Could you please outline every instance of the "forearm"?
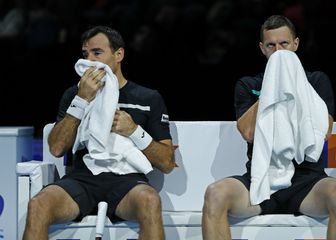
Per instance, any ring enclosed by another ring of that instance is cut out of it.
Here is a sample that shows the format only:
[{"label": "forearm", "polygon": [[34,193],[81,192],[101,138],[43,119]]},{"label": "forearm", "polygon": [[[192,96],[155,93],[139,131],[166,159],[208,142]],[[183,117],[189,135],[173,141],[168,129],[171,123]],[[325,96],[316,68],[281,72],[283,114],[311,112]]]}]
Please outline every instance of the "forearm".
[{"label": "forearm", "polygon": [[133,120],[130,115],[126,112],[117,110],[114,119],[112,127],[112,132],[122,135],[131,139],[136,146],[144,153],[153,166],[157,168],[164,173],[168,173],[172,171],[175,166],[174,149],[172,142],[170,139],[160,141],[156,141],[139,125],[135,124]]},{"label": "forearm", "polygon": [[148,147],[143,150],[143,152],[154,167],[158,168],[161,172],[167,173],[171,172],[175,166],[174,148],[171,140],[163,140],[159,142],[153,140],[148,146]]},{"label": "forearm", "polygon": [[62,156],[70,149],[74,142],[76,137],[78,127],[80,124],[80,120],[68,114],[66,114],[66,116],[59,122],[54,126],[49,135],[48,139],[49,149],[51,153],[52,154],[57,157],[61,157]]},{"label": "forearm", "polygon": [[242,136],[245,140],[249,142],[253,142],[255,129],[256,124],[256,120],[258,108],[259,100],[251,106],[237,121],[237,127]]}]

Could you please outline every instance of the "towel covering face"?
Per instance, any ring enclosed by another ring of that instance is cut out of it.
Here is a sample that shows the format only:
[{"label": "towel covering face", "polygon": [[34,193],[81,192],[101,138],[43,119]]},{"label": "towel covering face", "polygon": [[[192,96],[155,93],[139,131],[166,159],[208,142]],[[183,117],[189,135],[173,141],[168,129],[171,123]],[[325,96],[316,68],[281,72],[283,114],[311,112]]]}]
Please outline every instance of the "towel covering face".
[{"label": "towel covering face", "polygon": [[279,50],[271,55],[266,66],[259,102],[254,140],[251,171],[251,179],[250,198],[253,205],[258,204],[269,198],[271,194],[280,189],[286,188],[291,185],[291,179],[295,171],[292,161],[294,158],[298,164],[302,163],[307,155],[307,160],[314,162],[318,161],[322,151],[325,137],[328,129],[328,111],[325,103],[316,92],[308,81],[304,70],[298,57],[294,52],[286,50]]},{"label": "towel covering face", "polygon": [[82,159],[91,172],[96,175],[102,172],[113,172],[119,174],[137,173],[138,172],[147,174],[153,169],[150,163],[146,157],[134,144],[129,138],[122,136],[111,131],[114,115],[118,105],[119,91],[119,87],[118,80],[108,65],[100,62],[83,59],[79,59],[75,65],[75,70],[81,77],[87,69],[92,66],[98,69],[104,69],[106,73],[105,77],[101,80],[105,82],[104,87],[98,91],[96,96],[85,110],[84,116],[78,129],[76,139],[73,148],[73,153],[80,149],[87,148],[89,152]]}]

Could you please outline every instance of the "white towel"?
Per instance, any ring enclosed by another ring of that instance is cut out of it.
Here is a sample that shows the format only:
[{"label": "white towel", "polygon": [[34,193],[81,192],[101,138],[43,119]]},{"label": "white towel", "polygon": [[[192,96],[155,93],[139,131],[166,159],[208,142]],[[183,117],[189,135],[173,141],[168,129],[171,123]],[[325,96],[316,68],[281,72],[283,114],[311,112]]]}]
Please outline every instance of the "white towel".
[{"label": "white towel", "polygon": [[73,148],[73,153],[82,148],[86,147],[89,153],[83,157],[84,162],[94,175],[104,172],[113,172],[119,174],[124,174],[136,172],[141,172],[146,174],[152,170],[152,166],[146,157],[134,144],[131,139],[115,133],[111,132],[112,125],[115,112],[118,106],[119,90],[118,80],[108,65],[97,61],[91,61],[83,59],[79,59],[75,65],[75,69],[78,75],[82,76],[87,69],[92,66],[98,69],[104,69],[107,75],[101,80],[105,82],[105,86],[97,92],[96,96],[85,110],[84,116],[78,129],[77,134]]},{"label": "white towel", "polygon": [[306,160],[313,162],[318,161],[322,151],[326,134],[328,129],[328,111],[325,103],[316,92],[308,81],[304,70],[298,57],[294,52],[286,50],[279,50],[272,54],[267,63],[260,96],[257,116],[252,159],[251,174],[250,201],[252,205],[256,205],[269,198],[271,194],[278,190],[286,188],[291,185],[291,180],[295,170],[292,160],[294,157],[298,164],[302,163],[306,155]]}]

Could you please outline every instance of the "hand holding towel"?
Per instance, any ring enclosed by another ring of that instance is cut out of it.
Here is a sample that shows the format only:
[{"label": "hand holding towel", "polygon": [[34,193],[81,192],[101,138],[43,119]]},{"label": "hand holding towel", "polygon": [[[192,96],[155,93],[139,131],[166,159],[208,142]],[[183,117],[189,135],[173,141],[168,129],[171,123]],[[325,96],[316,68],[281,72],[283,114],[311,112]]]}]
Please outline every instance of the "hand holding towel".
[{"label": "hand holding towel", "polygon": [[100,62],[87,60],[83,59],[79,59],[75,65],[75,70],[81,77],[89,67],[94,67],[105,70],[106,74],[102,80],[106,83],[103,88],[98,91],[96,97],[89,104],[86,108],[83,118],[79,127],[73,148],[73,153],[85,146],[89,153],[82,158],[93,174],[98,174],[102,172],[107,172],[111,171],[118,174],[125,174],[133,172],[141,172],[146,174],[153,169],[150,163],[146,157],[134,144],[130,139],[115,133],[111,132],[112,125],[115,112],[118,106],[119,88],[118,79],[113,73],[109,66]]}]

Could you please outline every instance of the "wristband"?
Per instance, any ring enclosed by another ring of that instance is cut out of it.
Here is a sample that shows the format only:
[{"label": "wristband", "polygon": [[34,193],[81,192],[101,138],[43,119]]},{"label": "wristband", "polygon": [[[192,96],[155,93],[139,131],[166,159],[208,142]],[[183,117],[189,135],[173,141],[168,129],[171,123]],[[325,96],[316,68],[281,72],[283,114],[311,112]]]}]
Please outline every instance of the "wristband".
[{"label": "wristband", "polygon": [[129,137],[140,150],[147,148],[152,141],[153,140],[151,136],[139,125],[138,125],[136,129]]},{"label": "wristband", "polygon": [[80,120],[82,119],[85,111],[85,109],[89,104],[86,100],[76,95],[74,99],[72,101],[69,107],[66,112],[66,113],[71,115],[76,118]]}]

